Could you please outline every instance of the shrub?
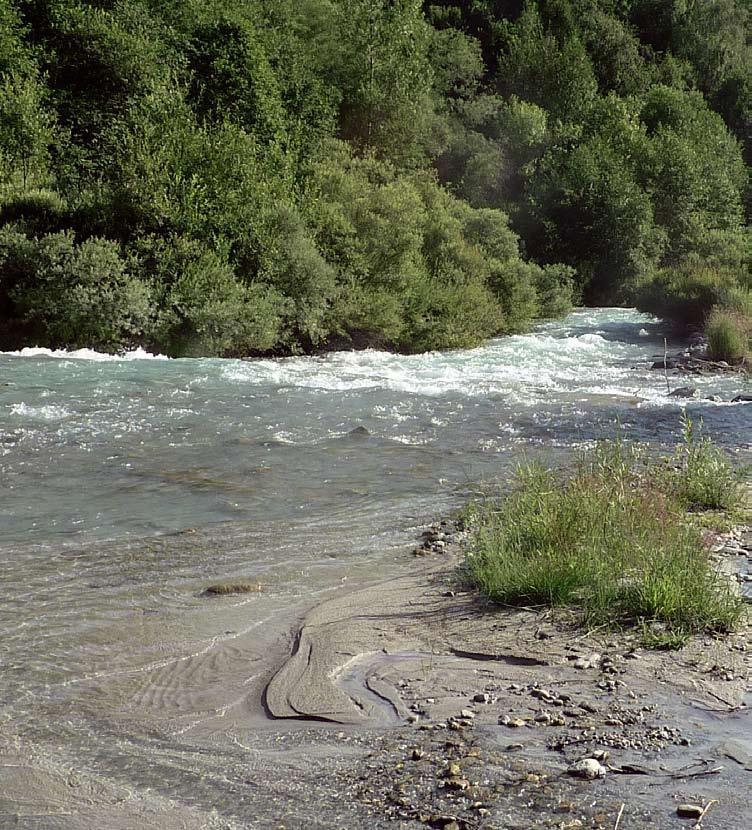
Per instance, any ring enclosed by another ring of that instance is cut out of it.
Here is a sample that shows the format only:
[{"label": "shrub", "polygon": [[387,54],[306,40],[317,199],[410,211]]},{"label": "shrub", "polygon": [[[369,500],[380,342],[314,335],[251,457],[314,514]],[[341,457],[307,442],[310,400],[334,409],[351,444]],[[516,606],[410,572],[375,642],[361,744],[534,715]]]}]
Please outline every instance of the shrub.
[{"label": "shrub", "polygon": [[288,299],[286,321],[289,342],[295,344],[299,343],[308,350],[320,344],[329,333],[328,315],[331,303],[337,291],[337,274],[335,269],[325,260],[308,231],[301,216],[291,208],[283,206],[275,211],[271,224],[275,247],[265,255],[266,266],[262,269],[262,276]]},{"label": "shrub", "polygon": [[540,308],[535,284],[541,271],[540,267],[517,258],[503,263],[495,261],[491,262],[491,273],[489,279],[490,288],[497,297],[503,311],[503,333],[510,334],[525,331],[540,314]]},{"label": "shrub", "polygon": [[61,229],[69,215],[65,201],[57,192],[45,189],[26,190],[20,194],[11,196],[0,203],[0,225],[15,224],[28,234],[38,235],[56,231]]},{"label": "shrub", "polygon": [[734,269],[693,262],[686,262],[678,266],[663,268],[637,287],[636,302],[638,309],[689,323],[702,323],[711,308],[723,301],[724,297],[737,286],[737,273]]},{"label": "shrub", "polygon": [[148,336],[152,321],[152,298],[149,286],[129,273],[117,244],[109,240],[93,238],[76,245],[72,232],[61,232],[34,239],[11,229],[4,229],[0,239],[0,271],[4,271],[11,285],[8,295],[15,306],[15,312],[27,322],[37,337],[55,347],[88,347],[110,351],[117,351]]},{"label": "shrub", "polygon": [[548,265],[541,268],[535,279],[535,284],[539,307],[539,316],[543,318],[553,318],[563,316],[571,310],[574,300],[574,284],[575,270],[566,265]]},{"label": "shrub", "polygon": [[498,331],[503,323],[503,316],[498,303],[489,289],[474,281],[430,279],[413,285],[407,308],[407,332],[399,346],[408,351],[424,351],[475,347],[488,336]]},{"label": "shrub", "polygon": [[702,434],[703,428],[702,420],[697,426],[686,412],[682,417],[682,441],[675,447],[674,460],[664,485],[686,510],[730,510],[737,506],[740,496],[739,479],[722,450],[714,444],[710,438]]},{"label": "shrub", "polygon": [[279,344],[282,338],[282,316],[287,307],[284,299],[273,288],[263,283],[244,285],[236,277],[228,262],[226,252],[208,249],[195,240],[179,236],[166,239],[150,237],[142,241],[133,251],[141,274],[154,280],[160,306],[153,337],[156,348],[174,356],[227,356],[269,351]]},{"label": "shrub", "polygon": [[722,298],[721,304],[724,309],[736,313],[750,322],[752,319],[752,288],[741,284],[730,287],[726,290]]},{"label": "shrub", "polygon": [[[538,269],[519,260],[516,237],[502,211],[471,209],[440,188],[432,176],[424,174],[400,175],[392,166],[372,158],[357,159],[340,143],[331,143],[327,156],[316,163],[312,176],[318,195],[311,217],[323,255],[339,272],[339,288],[329,323],[336,332],[367,331],[372,339],[381,338],[405,351],[464,347],[476,345],[489,336],[530,325],[537,312],[535,280]],[[373,314],[366,317],[356,306],[363,301]]]}]

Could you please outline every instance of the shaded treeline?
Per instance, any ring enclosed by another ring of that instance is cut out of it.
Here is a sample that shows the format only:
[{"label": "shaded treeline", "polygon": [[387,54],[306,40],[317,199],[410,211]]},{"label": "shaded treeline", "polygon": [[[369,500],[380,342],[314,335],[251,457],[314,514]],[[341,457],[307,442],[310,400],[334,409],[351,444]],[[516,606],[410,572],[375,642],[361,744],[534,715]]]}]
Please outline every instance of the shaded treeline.
[{"label": "shaded treeline", "polygon": [[421,3],[414,0],[130,0],[0,0],[0,345],[33,343],[115,349],[138,343],[172,354],[290,353],[340,345],[374,344],[409,351],[474,345],[494,334],[523,330],[538,318],[564,313],[572,302],[637,302],[644,308],[698,322],[718,303],[745,344],[750,316],[749,235],[745,220],[750,119],[749,3],[744,0],[564,0]]}]

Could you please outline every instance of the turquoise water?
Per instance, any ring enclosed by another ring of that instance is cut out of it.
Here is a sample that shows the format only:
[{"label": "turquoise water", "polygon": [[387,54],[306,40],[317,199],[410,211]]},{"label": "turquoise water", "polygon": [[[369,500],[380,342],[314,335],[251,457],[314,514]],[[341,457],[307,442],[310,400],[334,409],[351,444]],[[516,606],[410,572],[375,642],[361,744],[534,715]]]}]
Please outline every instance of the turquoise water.
[{"label": "turquoise water", "polygon": [[[383,507],[415,502],[415,510],[451,503],[469,482],[495,475],[511,454],[538,448],[555,451],[610,433],[618,422],[639,440],[668,441],[676,432],[682,403],[667,399],[663,374],[645,370],[654,356],[663,353],[663,332],[658,322],[630,310],[581,310],[530,335],[501,339],[477,350],[406,357],[371,351],[332,354],[325,357],[249,361],[144,359],[143,352],[116,359],[92,353],[50,353],[42,351],[0,355],[0,472],[4,494],[0,508],[0,542],[69,544],[83,540],[146,536],[229,521],[292,520],[357,511],[365,517]],[[714,437],[732,448],[749,441],[747,408],[692,400],[690,410],[701,414]],[[698,383],[705,390],[729,398],[740,391],[738,379],[711,378]],[[368,430],[368,437],[348,435],[359,426]]]}]

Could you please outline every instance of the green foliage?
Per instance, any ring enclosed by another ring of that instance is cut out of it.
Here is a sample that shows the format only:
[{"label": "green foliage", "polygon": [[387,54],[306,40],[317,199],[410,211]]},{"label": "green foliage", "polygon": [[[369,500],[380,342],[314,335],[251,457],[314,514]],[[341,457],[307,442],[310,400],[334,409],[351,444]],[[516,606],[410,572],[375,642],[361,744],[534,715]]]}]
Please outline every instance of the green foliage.
[{"label": "green foliage", "polygon": [[[712,567],[699,530],[689,524],[671,494],[666,493],[663,472],[653,464],[644,463],[634,448],[619,441],[602,444],[582,457],[574,473],[568,479],[534,464],[518,468],[511,492],[502,498],[477,507],[466,564],[470,575],[481,591],[502,605],[526,605],[579,606],[586,624],[637,624],[650,632],[652,622],[663,624],[676,645],[692,632],[733,630],[742,615],[742,604]],[[681,480],[692,478],[686,467],[679,474]]]},{"label": "green foliage", "polygon": [[664,316],[674,317],[684,322],[693,323],[702,323],[710,309],[736,293],[737,287],[738,271],[732,268],[687,261],[675,267],[668,267],[660,270],[643,281],[638,287],[636,294],[637,304],[640,309]]},{"label": "green foliage", "polygon": [[[331,315],[341,326],[338,332],[368,333],[376,343],[387,342],[400,349],[410,351],[475,345],[506,327],[501,304],[492,272],[499,258],[517,260],[517,242],[502,213],[490,210],[474,211],[441,190],[430,176],[402,176],[390,165],[372,158],[354,158],[343,144],[332,144],[315,166],[312,177],[317,187],[318,241],[326,258],[342,274]],[[358,307],[364,304],[372,316],[368,319]]]},{"label": "green foliage", "polygon": [[[574,297],[591,302],[635,302],[664,314],[700,321],[717,302],[748,317],[749,211],[748,142],[752,85],[747,4],[739,0],[669,3],[658,0],[477,0],[470,4],[447,0],[230,0],[215,2],[136,0],[0,1],[0,229],[23,234],[36,252],[72,244],[62,271],[84,270],[82,250],[105,261],[113,251],[127,263],[119,277],[112,257],[101,281],[75,277],[90,293],[112,291],[135,310],[140,289],[149,285],[152,323],[117,324],[105,337],[93,323],[80,327],[99,343],[151,338],[172,353],[300,352],[348,342],[409,350],[472,345],[493,334],[522,331],[537,319],[566,312]],[[0,321],[24,337],[70,339],[61,314],[97,313],[95,299],[79,297],[55,313],[39,292],[62,296],[47,275],[46,254],[29,256],[28,280],[3,276]]]},{"label": "green foliage", "polygon": [[746,171],[735,140],[729,134],[720,117],[709,111],[699,93],[688,93],[656,85],[650,89],[644,99],[640,116],[647,127],[650,139],[648,151],[640,161],[640,178],[647,190],[651,192],[656,222],[667,230],[669,245],[666,253],[669,262],[676,262],[688,256],[712,257],[719,247],[730,248],[725,255],[741,257],[744,248],[742,194],[746,181]]},{"label": "green foliage", "polygon": [[43,183],[46,177],[49,146],[53,139],[52,120],[42,103],[43,89],[34,77],[10,73],[4,77],[0,76],[0,185],[12,185],[24,191],[31,183]]},{"label": "green foliage", "polygon": [[562,120],[576,119],[585,113],[597,92],[597,85],[591,61],[579,35],[573,31],[557,34],[545,26],[535,4],[529,3],[516,22],[507,29],[507,47],[501,60],[496,81],[504,95],[514,94],[525,100],[532,101]]},{"label": "green foliage", "polygon": [[539,316],[540,309],[535,285],[541,270],[538,266],[515,259],[493,263],[490,278],[490,284],[500,303],[504,313],[504,332],[508,334],[518,333],[526,330],[534,319]]},{"label": "green foliage", "polygon": [[682,418],[682,441],[676,446],[673,461],[662,480],[662,486],[670,492],[686,510],[720,510],[731,511],[740,504],[740,480],[724,453],[703,433],[703,423],[695,424],[689,415],[685,413]]},{"label": "green foliage", "polygon": [[270,264],[262,270],[263,277],[286,297],[290,298],[290,312],[286,316],[286,322],[291,331],[288,335],[293,343],[298,343],[309,349],[322,343],[328,334],[328,314],[330,306],[337,292],[337,271],[325,260],[308,231],[301,216],[289,208],[279,208],[275,214],[271,229],[272,239],[277,240],[271,257],[268,252],[265,258]]},{"label": "green foliage", "polygon": [[750,352],[750,337],[752,333],[752,318],[743,316],[739,313],[719,308],[714,308],[709,316],[705,326],[705,331],[708,341],[710,354],[716,359],[735,363],[743,359]]},{"label": "green foliage", "polygon": [[270,351],[282,342],[282,317],[288,302],[273,288],[264,282],[245,285],[237,279],[228,261],[226,251],[206,249],[204,245],[190,238],[177,236],[166,239],[152,236],[141,240],[133,251],[134,265],[143,281],[152,283],[159,310],[152,331],[150,341],[157,350],[173,356],[194,356],[207,355],[233,356]]},{"label": "green foliage", "polygon": [[68,208],[63,198],[55,191],[47,189],[27,189],[18,193],[14,192],[4,200],[0,201],[0,227],[7,224],[16,225],[30,235],[40,235],[65,227],[70,219]]},{"label": "green foliage", "polygon": [[655,268],[663,249],[664,233],[656,225],[650,196],[640,184],[633,168],[624,160],[627,153],[631,159],[641,151],[646,136],[627,108],[612,98],[602,104],[589,123],[591,135],[585,135],[579,144],[555,146],[543,157],[531,188],[532,213],[541,229],[551,229],[548,244],[551,258],[564,260],[587,278],[587,293],[594,299],[624,300],[635,281]]},{"label": "green foliage", "polygon": [[535,279],[535,284],[539,307],[539,316],[545,318],[554,318],[562,316],[570,311],[574,303],[575,295],[575,271],[570,267],[562,265],[549,265],[540,269]]},{"label": "green foliage", "polygon": [[723,308],[732,312],[747,320],[752,320],[752,285],[733,285],[724,291],[721,303]]},{"label": "green foliage", "polygon": [[277,77],[269,61],[263,41],[252,21],[243,16],[226,14],[212,19],[194,30],[188,52],[192,79],[188,97],[194,104],[195,111],[199,118],[208,118],[215,122],[231,120],[265,140],[282,140],[285,135],[285,114]]},{"label": "green foliage", "polygon": [[0,231],[0,271],[3,275],[2,290],[15,304],[16,311],[42,340],[56,347],[88,347],[117,351],[148,336],[152,316],[151,293],[147,284],[130,274],[116,244],[107,240],[92,238],[77,246],[71,233],[56,233],[33,240],[8,226]]},{"label": "green foliage", "polygon": [[341,0],[335,7],[331,62],[326,70],[342,93],[341,121],[343,134],[361,146],[382,150],[409,163],[420,153],[418,131],[430,105],[428,97],[431,84],[431,70],[428,55],[430,40],[429,29],[422,13],[420,0]]}]

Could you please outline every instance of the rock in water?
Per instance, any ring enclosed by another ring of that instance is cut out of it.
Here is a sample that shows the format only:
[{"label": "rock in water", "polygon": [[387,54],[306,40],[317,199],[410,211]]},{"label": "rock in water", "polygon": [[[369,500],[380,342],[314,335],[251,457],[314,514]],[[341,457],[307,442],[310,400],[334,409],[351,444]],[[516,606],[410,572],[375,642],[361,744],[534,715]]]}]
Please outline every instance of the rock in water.
[{"label": "rock in water", "polygon": [[697,397],[698,393],[698,389],[694,387],[685,386],[683,387],[679,387],[671,392],[670,395],[672,397],[691,398]]},{"label": "rock in water", "polygon": [[752,402],[752,395],[740,394],[733,398],[731,402],[733,403],[746,402]]},{"label": "rock in water", "polygon": [[367,428],[362,426],[358,426],[349,432],[348,435],[351,437],[369,437],[370,433]]},{"label": "rock in water", "polygon": [[573,764],[567,769],[567,773],[572,776],[592,780],[598,778],[605,777],[607,770],[599,761],[594,758],[586,758],[578,761]]},{"label": "rock in water", "polygon": [[231,594],[254,593],[259,592],[263,589],[259,582],[239,582],[235,583],[220,583],[208,586],[205,590],[206,594],[217,595],[226,595]]}]

